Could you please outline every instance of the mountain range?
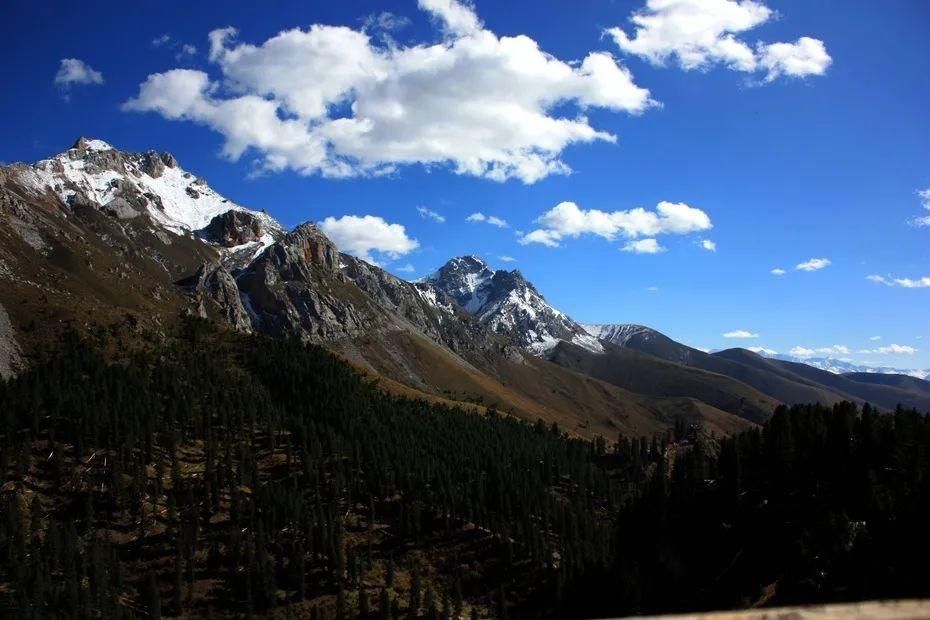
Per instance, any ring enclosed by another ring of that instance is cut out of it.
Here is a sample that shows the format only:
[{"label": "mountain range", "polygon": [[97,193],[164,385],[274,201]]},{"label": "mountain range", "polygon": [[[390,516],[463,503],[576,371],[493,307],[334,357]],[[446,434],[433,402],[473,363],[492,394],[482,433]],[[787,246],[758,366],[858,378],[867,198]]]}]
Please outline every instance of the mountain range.
[{"label": "mountain range", "polygon": [[178,315],[195,314],[227,325],[231,329],[324,344],[392,392],[443,402],[463,402],[553,424],[580,436],[656,433],[683,419],[717,433],[731,433],[764,421],[779,403],[865,401],[887,411],[899,404],[930,410],[930,383],[917,377],[865,372],[836,373],[792,360],[763,357],[742,348],[709,353],[683,345],[650,328],[630,324],[582,325],[557,309],[518,271],[494,270],[478,256],[455,257],[425,279],[410,283],[358,258],[342,253],[315,224],[307,222],[289,231],[268,214],[241,206],[216,193],[207,182],[184,170],[171,153],[125,153],[100,140],[81,138],[68,150],[37,163],[0,166],[0,374],[12,374],[67,328],[88,334],[102,328],[144,341],[168,332]]}]

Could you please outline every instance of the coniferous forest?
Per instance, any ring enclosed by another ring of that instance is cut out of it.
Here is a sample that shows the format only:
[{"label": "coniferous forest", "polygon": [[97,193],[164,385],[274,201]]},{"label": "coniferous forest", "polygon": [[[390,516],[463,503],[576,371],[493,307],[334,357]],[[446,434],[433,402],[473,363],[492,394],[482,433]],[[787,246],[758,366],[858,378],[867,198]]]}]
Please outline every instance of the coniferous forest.
[{"label": "coniferous forest", "polygon": [[329,618],[581,617],[930,595],[930,421],[918,411],[883,412],[850,404],[779,408],[763,427],[724,439],[681,423],[666,435],[585,442],[541,422],[532,425],[491,409],[472,411],[389,395],[342,360],[316,346],[221,331],[205,321],[189,319],[175,336],[127,344],[100,331],[91,339],[70,335],[23,374],[0,386],[0,615],[30,618],[257,616]]}]

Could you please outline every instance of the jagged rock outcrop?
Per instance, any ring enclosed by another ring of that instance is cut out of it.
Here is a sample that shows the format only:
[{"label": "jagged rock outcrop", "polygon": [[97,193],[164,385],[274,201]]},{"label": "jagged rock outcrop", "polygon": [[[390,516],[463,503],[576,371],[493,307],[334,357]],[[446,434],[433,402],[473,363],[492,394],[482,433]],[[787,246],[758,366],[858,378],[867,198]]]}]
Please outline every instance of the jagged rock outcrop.
[{"label": "jagged rock outcrop", "polygon": [[[344,299],[346,282],[339,272],[339,254],[334,244],[314,225],[308,223],[300,226],[267,248],[241,272],[237,279],[237,284],[256,328],[272,335],[296,337],[312,341],[330,341],[341,337],[357,335],[371,325],[372,321],[352,303]],[[364,304],[366,299],[357,300]]]},{"label": "jagged rock outcrop", "polygon": [[199,232],[205,239],[228,248],[242,245],[247,243],[260,241],[265,232],[262,221],[251,213],[243,211],[229,210],[213,218],[207,226]]},{"label": "jagged rock outcrop", "polygon": [[252,329],[252,319],[242,302],[237,284],[232,275],[221,264],[211,264],[203,263],[194,275],[177,283],[181,287],[187,290],[190,295],[195,299],[194,307],[199,315],[205,318],[212,316],[210,310],[214,310],[216,314],[232,327],[238,331],[250,333]]}]

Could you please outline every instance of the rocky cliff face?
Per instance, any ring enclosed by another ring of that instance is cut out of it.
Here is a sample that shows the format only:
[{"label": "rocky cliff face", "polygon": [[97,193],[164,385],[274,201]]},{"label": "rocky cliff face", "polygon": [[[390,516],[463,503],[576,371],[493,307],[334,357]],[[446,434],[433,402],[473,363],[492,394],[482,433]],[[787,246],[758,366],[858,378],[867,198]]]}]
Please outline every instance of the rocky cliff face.
[{"label": "rocky cliff face", "polygon": [[492,270],[485,261],[475,256],[464,256],[452,259],[425,280],[447,294],[461,306],[473,314],[492,331],[503,335],[537,355],[545,355],[561,340],[572,342],[590,350],[600,352],[602,348],[598,341],[569,317],[551,306],[532,284],[526,280],[519,271]]},{"label": "rocky cliff face", "polygon": [[241,211],[230,210],[214,217],[206,227],[200,231],[204,238],[226,248],[230,248],[253,242],[259,242],[265,233],[262,221],[252,213]]}]

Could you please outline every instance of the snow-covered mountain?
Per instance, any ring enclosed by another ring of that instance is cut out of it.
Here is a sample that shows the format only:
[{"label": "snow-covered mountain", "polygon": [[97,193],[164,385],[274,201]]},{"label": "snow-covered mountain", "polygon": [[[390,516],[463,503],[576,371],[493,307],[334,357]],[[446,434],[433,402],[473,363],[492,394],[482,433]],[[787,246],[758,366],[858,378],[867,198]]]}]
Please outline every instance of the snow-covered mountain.
[{"label": "snow-covered mountain", "polygon": [[635,336],[643,336],[648,337],[656,332],[650,328],[641,325],[633,324],[581,324],[586,331],[597,339],[606,341],[618,346],[623,347]]},{"label": "snow-covered mountain", "polygon": [[836,374],[857,373],[892,374],[898,374],[905,375],[920,379],[930,380],[930,369],[905,369],[890,367],[859,364],[846,360],[829,357],[811,358],[804,358],[783,354],[766,355],[765,353],[759,353],[764,356],[785,361],[800,363]]},{"label": "snow-covered mountain", "polygon": [[551,306],[532,284],[525,279],[519,271],[492,270],[485,261],[475,255],[452,258],[436,272],[423,280],[424,284],[433,286],[452,298],[460,306],[476,316],[482,323],[494,331],[507,336],[536,355],[542,355],[548,352],[561,340],[574,343],[592,351],[601,352],[603,348],[596,338],[565,314]]},{"label": "snow-covered mountain", "polygon": [[252,257],[285,233],[280,224],[267,213],[247,209],[227,199],[215,191],[203,180],[184,170],[170,153],[150,151],[141,154],[119,151],[104,141],[82,137],[68,150],[34,164],[13,164],[2,169],[10,180],[39,197],[51,192],[72,209],[85,206],[100,209],[119,220],[130,220],[146,213],[160,228],[178,235],[197,234],[206,240],[222,247],[227,255],[247,253]]}]

